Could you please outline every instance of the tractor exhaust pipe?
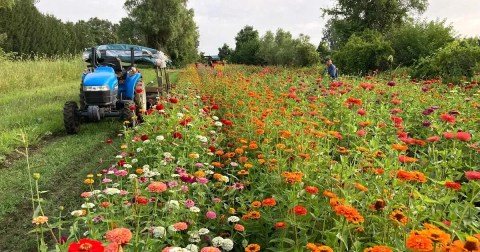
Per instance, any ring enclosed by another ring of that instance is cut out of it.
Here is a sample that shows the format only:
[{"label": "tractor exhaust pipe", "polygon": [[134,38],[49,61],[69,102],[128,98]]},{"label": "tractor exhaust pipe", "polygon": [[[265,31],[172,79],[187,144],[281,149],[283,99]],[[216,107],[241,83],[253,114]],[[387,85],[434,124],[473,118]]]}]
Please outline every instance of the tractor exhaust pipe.
[{"label": "tractor exhaust pipe", "polygon": [[97,61],[97,57],[95,47],[92,47],[91,50],[92,55],[91,60],[91,64],[92,68],[96,68],[97,67],[96,63]]},{"label": "tractor exhaust pipe", "polygon": [[130,48],[131,56],[131,67],[134,67],[135,60],[134,49],[133,47]]}]

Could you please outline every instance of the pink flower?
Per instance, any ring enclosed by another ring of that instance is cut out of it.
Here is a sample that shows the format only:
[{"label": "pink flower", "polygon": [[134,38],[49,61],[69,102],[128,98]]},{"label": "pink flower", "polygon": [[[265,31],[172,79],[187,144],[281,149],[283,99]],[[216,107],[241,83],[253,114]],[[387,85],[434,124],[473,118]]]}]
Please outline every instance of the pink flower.
[{"label": "pink flower", "polygon": [[206,216],[208,219],[215,219],[216,217],[216,213],[212,211],[207,211]]},{"label": "pink flower", "polygon": [[235,230],[239,232],[243,232],[245,229],[243,225],[239,224],[235,224],[234,227]]},{"label": "pink flower", "polygon": [[363,109],[359,109],[357,112],[357,114],[362,115],[366,115],[367,113],[367,111]]},{"label": "pink flower", "polygon": [[455,137],[454,133],[450,132],[444,132],[443,135],[445,138],[446,139],[453,139]]},{"label": "pink flower", "polygon": [[94,194],[91,192],[82,192],[81,195],[82,198],[88,198],[92,196]]},{"label": "pink flower", "polygon": [[106,240],[112,243],[125,244],[129,242],[132,237],[132,234],[130,230],[126,228],[116,228],[114,229],[106,232]]},{"label": "pink flower", "polygon": [[188,224],[184,222],[179,222],[174,224],[173,223],[173,228],[178,231],[182,231],[187,229],[188,228]]},{"label": "pink flower", "polygon": [[149,184],[147,188],[148,191],[154,193],[160,193],[166,191],[167,187],[167,185],[165,183],[161,182],[156,182],[154,181]]},{"label": "pink flower", "polygon": [[214,203],[218,203],[222,201],[221,200],[220,198],[214,198],[213,201]]},{"label": "pink flower", "polygon": [[456,118],[454,116],[444,113],[440,116],[440,119],[450,124],[456,123],[455,122]]},{"label": "pink flower", "polygon": [[198,178],[197,181],[198,183],[203,184],[207,184],[209,180],[206,178]]},{"label": "pink flower", "polygon": [[480,180],[480,172],[476,171],[467,171],[469,172],[465,172],[465,177],[469,180]]},{"label": "pink flower", "polygon": [[124,176],[128,175],[128,171],[124,170],[119,170],[114,173],[116,176]]},{"label": "pink flower", "polygon": [[440,137],[438,136],[431,136],[430,138],[429,136],[426,140],[429,142],[436,142],[440,140]]},{"label": "pink flower", "polygon": [[118,252],[119,244],[114,242],[112,243],[111,243],[106,247],[105,248],[104,252]]},{"label": "pink flower", "polygon": [[195,207],[195,202],[193,200],[189,199],[187,199],[184,203],[185,206],[189,208],[193,207],[194,205]]},{"label": "pink flower", "polygon": [[200,252],[221,252],[221,250],[215,247],[205,247],[201,249]]},{"label": "pink flower", "polygon": [[468,132],[464,132],[460,131],[461,132],[457,132],[457,134],[455,136],[456,139],[463,141],[469,141],[471,140],[471,136]]}]

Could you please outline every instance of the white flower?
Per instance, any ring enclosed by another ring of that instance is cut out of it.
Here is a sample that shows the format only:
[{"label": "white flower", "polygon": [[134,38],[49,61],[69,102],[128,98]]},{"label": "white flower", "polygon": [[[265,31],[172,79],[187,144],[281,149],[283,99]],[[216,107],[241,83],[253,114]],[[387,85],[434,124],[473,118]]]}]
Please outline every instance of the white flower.
[{"label": "white flower", "polygon": [[216,236],[218,237],[214,237],[212,240],[212,245],[216,247],[218,247],[222,246],[223,242],[224,239],[222,237]]},{"label": "white flower", "polygon": [[179,209],[180,205],[178,201],[174,200],[171,200],[167,202],[167,207],[171,209]]},{"label": "white flower", "polygon": [[198,234],[201,235],[205,235],[209,233],[210,233],[209,229],[205,228],[201,228],[200,230],[199,228]]},{"label": "white flower", "polygon": [[84,208],[90,209],[95,207],[95,204],[93,203],[88,202],[83,204],[82,203],[81,207]]},{"label": "white flower", "polygon": [[216,134],[216,131],[212,130],[208,132],[213,135]]},{"label": "white flower", "polygon": [[222,176],[220,179],[220,181],[222,181],[226,183],[230,182],[229,181],[229,178],[226,176]]},{"label": "white flower", "polygon": [[144,149],[140,147],[136,149],[136,152],[142,152],[143,150]]},{"label": "white flower", "polygon": [[106,173],[110,175],[115,173],[114,172],[113,170],[112,170],[110,170]]},{"label": "white flower", "polygon": [[159,141],[163,141],[165,139],[164,136],[160,135],[156,137],[156,140]]},{"label": "white flower", "polygon": [[168,152],[164,152],[163,155],[165,158],[173,158],[173,155],[172,154]]},{"label": "white flower", "polygon": [[195,207],[191,207],[188,209],[192,212],[196,213],[200,212],[200,208],[193,206]]},{"label": "white flower", "polygon": [[203,143],[207,143],[208,142],[208,138],[204,136],[200,135],[197,135],[196,137],[199,141]]},{"label": "white flower", "polygon": [[221,246],[224,250],[229,251],[233,249],[234,244],[232,240],[228,239],[223,239],[223,241],[221,245]]},{"label": "white flower", "polygon": [[110,195],[119,194],[120,192],[120,190],[116,188],[106,188],[104,191],[105,194]]},{"label": "white flower", "polygon": [[215,171],[207,170],[204,172],[208,175],[211,175],[215,173],[213,172]]},{"label": "white flower", "polygon": [[184,117],[184,114],[182,113],[177,113],[177,118],[180,119]]},{"label": "white flower", "polygon": [[144,171],[151,169],[150,168],[150,166],[149,165],[145,165],[142,167]]},{"label": "white flower", "polygon": [[207,155],[213,156],[214,154],[215,153],[209,152],[208,151]]},{"label": "white flower", "polygon": [[133,179],[137,178],[138,176],[135,174],[129,174],[128,178],[132,180]]},{"label": "white flower", "polygon": [[118,155],[114,158],[121,159],[124,157],[122,155]]},{"label": "white flower", "polygon": [[150,141],[148,138],[147,140],[143,141],[143,144],[147,144],[151,142]]},{"label": "white flower", "polygon": [[223,125],[222,122],[216,121],[214,124],[215,126],[220,127]]},{"label": "white flower", "polygon": [[135,158],[131,160],[132,165],[133,164],[138,162],[138,159]]},{"label": "white flower", "polygon": [[163,238],[166,234],[166,229],[164,227],[160,226],[156,227],[153,227],[152,232],[153,232],[153,236],[157,238]]},{"label": "white flower", "polygon": [[75,210],[71,212],[71,215],[77,217],[83,215],[83,210]]},{"label": "white flower", "polygon": [[186,246],[186,249],[188,249],[193,252],[198,252],[198,246],[194,244],[190,244]]},{"label": "white flower", "polygon": [[92,193],[94,195],[100,194],[102,192],[99,190],[93,190]]},{"label": "white flower", "polygon": [[132,165],[128,164],[124,164],[123,167],[127,169],[132,168]]},{"label": "white flower", "polygon": [[240,218],[236,216],[231,216],[228,218],[228,222],[236,223],[237,222],[241,219]]},{"label": "white flower", "polygon": [[201,240],[199,233],[198,235],[198,230],[197,232],[189,232],[189,242],[196,243],[200,242]]},{"label": "white flower", "polygon": [[220,119],[216,116],[212,116],[212,119],[216,121]]}]

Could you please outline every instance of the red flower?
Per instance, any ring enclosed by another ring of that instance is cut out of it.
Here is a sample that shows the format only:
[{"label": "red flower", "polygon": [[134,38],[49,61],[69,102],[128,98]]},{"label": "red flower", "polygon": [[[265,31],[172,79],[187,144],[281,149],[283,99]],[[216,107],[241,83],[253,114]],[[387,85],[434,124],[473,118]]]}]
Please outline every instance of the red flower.
[{"label": "red flower", "polygon": [[178,101],[176,98],[170,98],[169,100],[170,102],[175,104],[179,102]]},{"label": "red flower", "polygon": [[111,144],[113,141],[110,139],[105,140],[106,143]]},{"label": "red flower", "polygon": [[469,180],[480,180],[480,172],[476,171],[467,171],[469,172],[465,172],[465,177]]},{"label": "red flower", "polygon": [[430,136],[432,137],[428,137],[426,140],[430,142],[436,142],[440,140],[440,137],[438,136]]},{"label": "red flower", "polygon": [[463,141],[470,141],[471,139],[471,135],[467,132],[460,132],[462,131],[458,132],[457,133],[455,136],[456,139]]},{"label": "red flower", "polygon": [[365,136],[367,133],[367,131],[363,130],[359,130],[356,132],[357,136]]},{"label": "red flower", "polygon": [[307,209],[305,207],[301,206],[295,206],[293,209],[294,214],[300,216],[305,216],[307,213]]},{"label": "red flower", "polygon": [[276,230],[277,229],[283,229],[287,227],[287,224],[284,222],[278,222],[274,224]]},{"label": "red flower", "polygon": [[165,108],[163,104],[159,103],[160,104],[157,104],[155,108],[158,110],[163,110]]},{"label": "red flower", "polygon": [[363,109],[360,109],[356,112],[360,115],[364,115],[367,114],[367,111]]},{"label": "red flower", "polygon": [[219,109],[219,105],[218,104],[214,104],[211,108],[213,110],[218,110]]},{"label": "red flower", "polygon": [[84,252],[82,251],[89,252],[102,252],[104,251],[104,247],[102,243],[102,242],[96,240],[92,240],[84,238],[85,239],[81,239],[76,243],[71,243],[68,248],[68,252],[80,252],[78,251]]},{"label": "red flower", "polygon": [[144,134],[141,136],[141,140],[144,141],[149,139],[148,135]]},{"label": "red flower", "polygon": [[175,132],[172,134],[173,138],[178,139],[182,139],[182,134],[179,132]]},{"label": "red flower", "polygon": [[130,109],[131,111],[135,111],[136,110],[136,106],[132,106],[134,105],[130,106]]},{"label": "red flower", "polygon": [[450,181],[446,181],[445,183],[445,187],[455,190],[460,190],[461,188],[461,184],[454,182]]},{"label": "red flower", "polygon": [[143,89],[141,88],[136,88],[135,91],[137,93],[142,93],[143,91]]},{"label": "red flower", "polygon": [[453,124],[455,122],[456,118],[454,116],[444,113],[440,116],[440,119],[448,123]]},{"label": "red flower", "polygon": [[312,186],[307,186],[305,189],[306,192],[312,194],[317,194],[319,191],[320,190],[316,187]]},{"label": "red flower", "polygon": [[143,205],[147,205],[149,201],[149,199],[145,197],[141,196],[137,198],[136,201],[138,204]]}]

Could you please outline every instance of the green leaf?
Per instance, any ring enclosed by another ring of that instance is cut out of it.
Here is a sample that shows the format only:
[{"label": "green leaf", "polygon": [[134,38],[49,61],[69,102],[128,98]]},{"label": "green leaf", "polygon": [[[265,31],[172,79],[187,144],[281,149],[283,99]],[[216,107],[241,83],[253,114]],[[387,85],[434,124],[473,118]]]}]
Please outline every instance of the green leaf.
[{"label": "green leaf", "polygon": [[285,238],[275,238],[277,239],[273,239],[268,242],[271,243],[287,243],[293,246],[295,245],[295,241],[291,239]]}]

